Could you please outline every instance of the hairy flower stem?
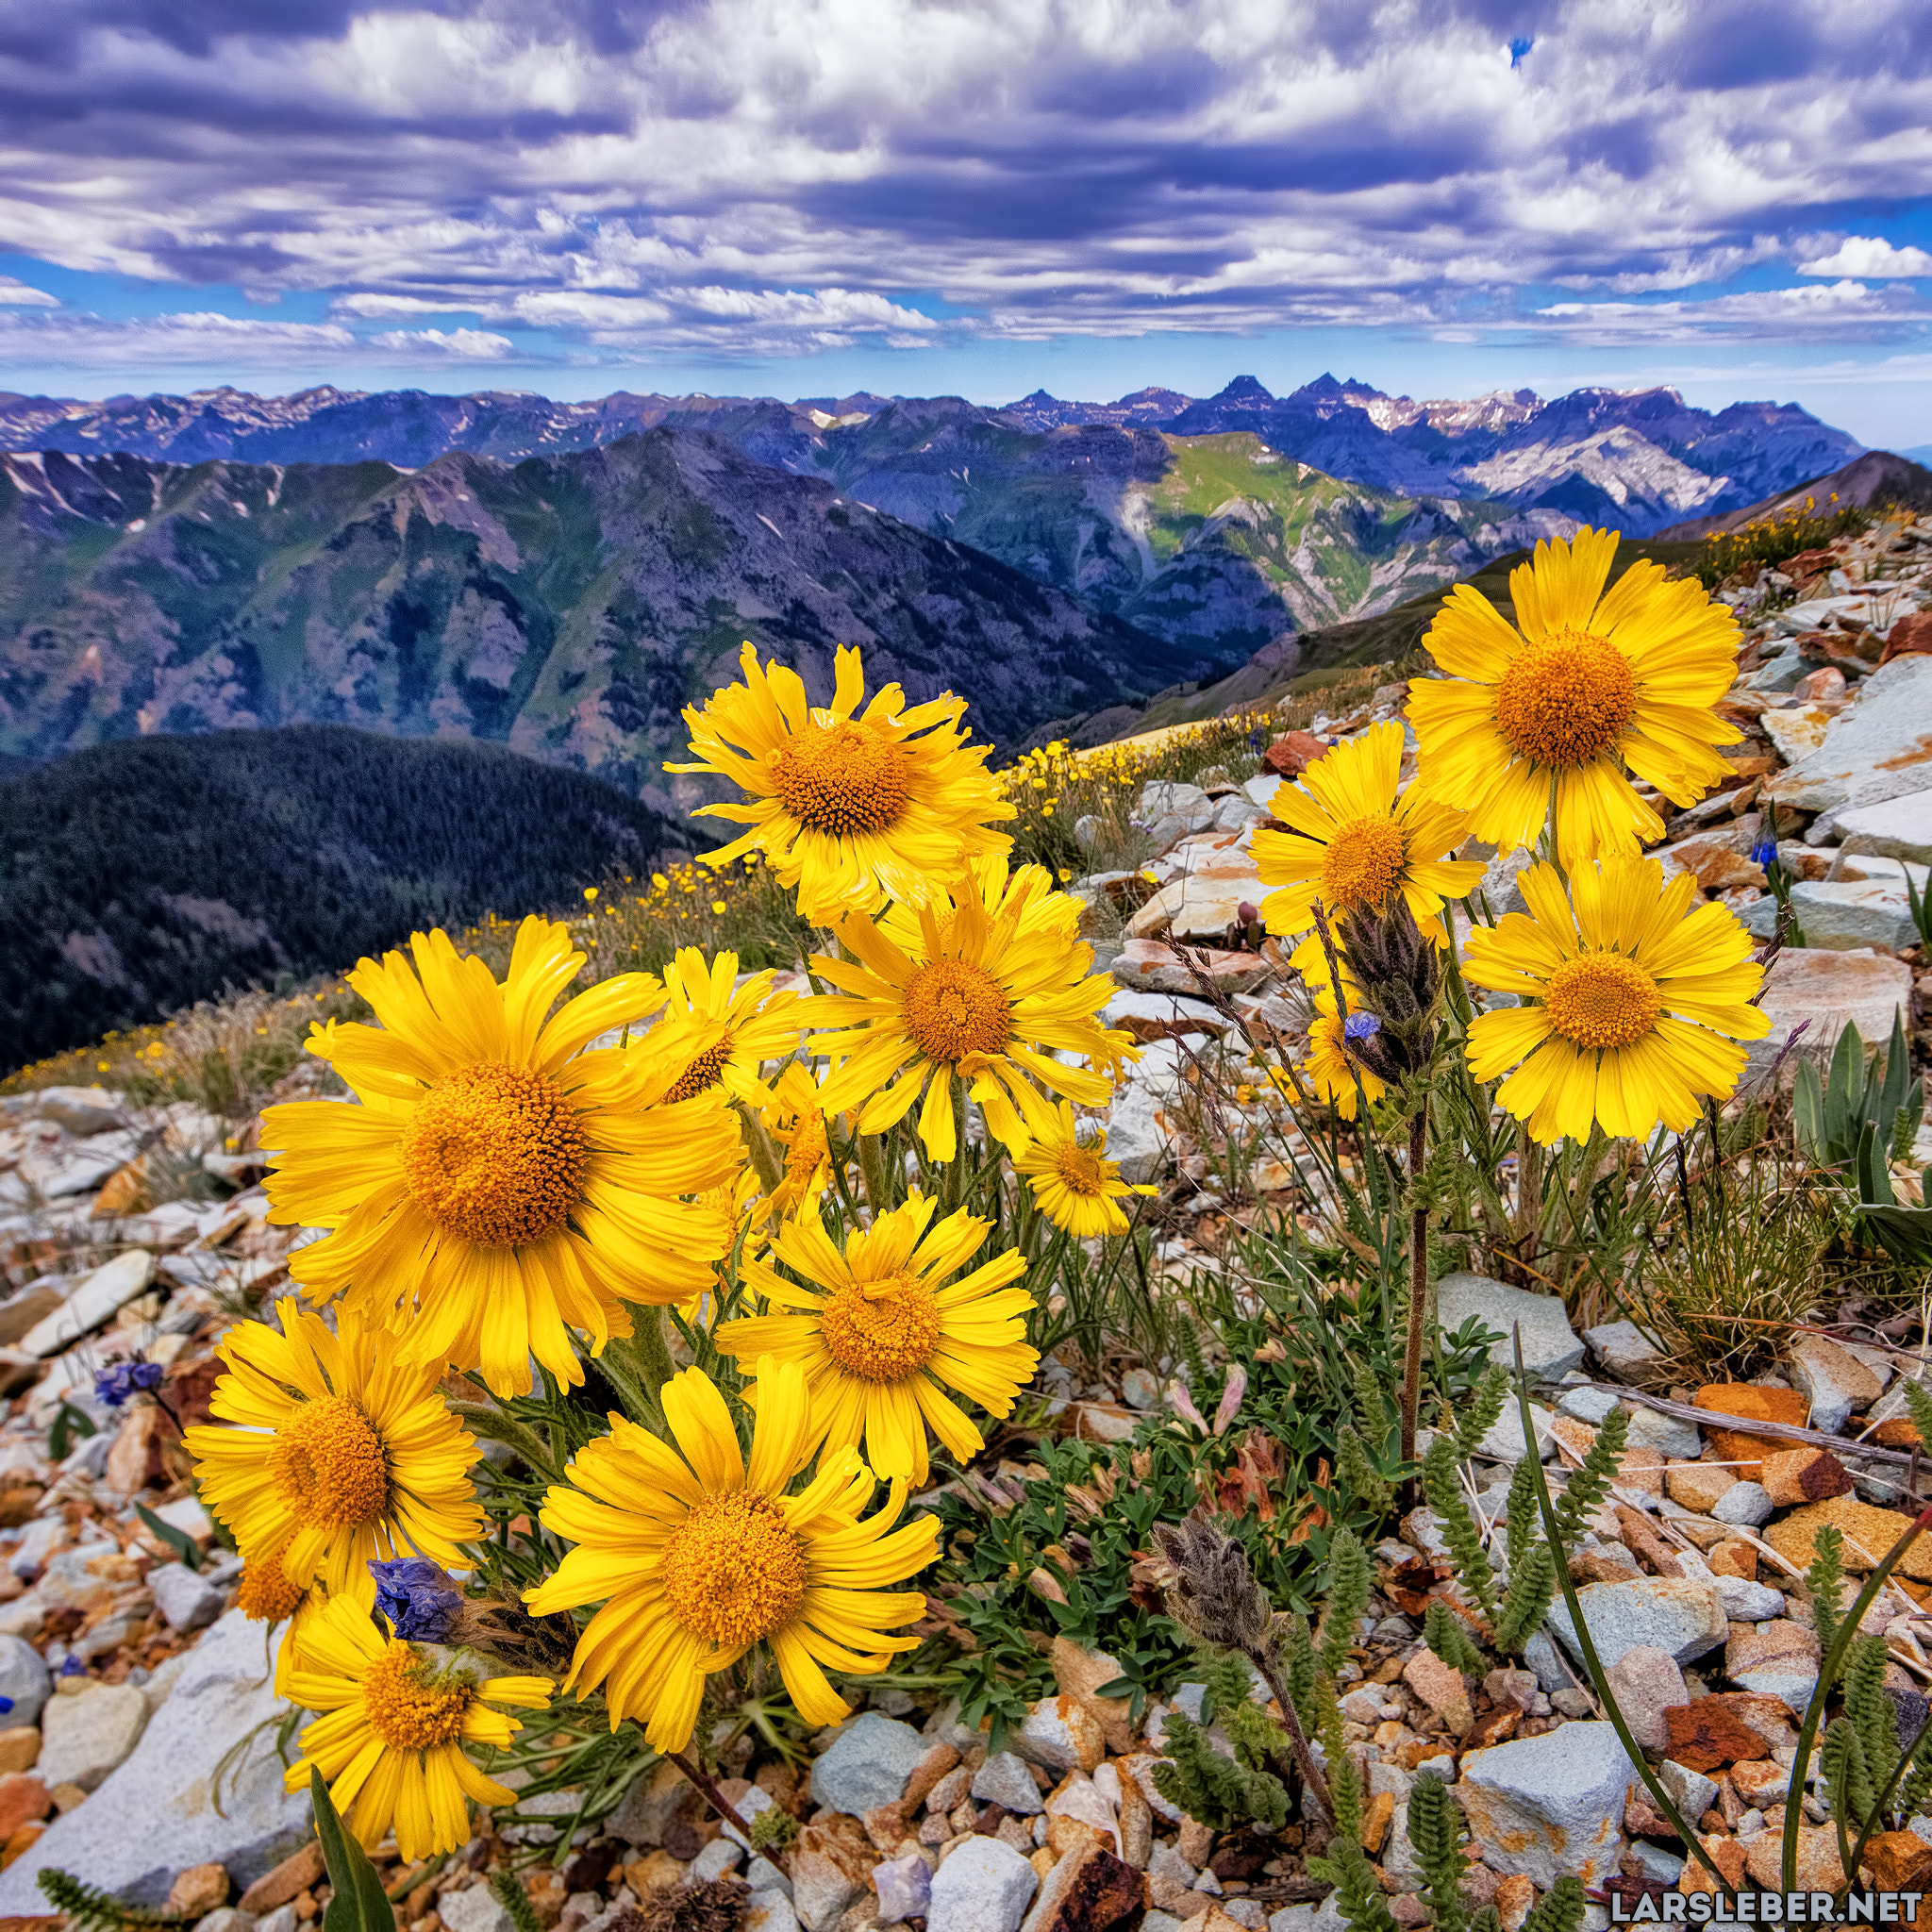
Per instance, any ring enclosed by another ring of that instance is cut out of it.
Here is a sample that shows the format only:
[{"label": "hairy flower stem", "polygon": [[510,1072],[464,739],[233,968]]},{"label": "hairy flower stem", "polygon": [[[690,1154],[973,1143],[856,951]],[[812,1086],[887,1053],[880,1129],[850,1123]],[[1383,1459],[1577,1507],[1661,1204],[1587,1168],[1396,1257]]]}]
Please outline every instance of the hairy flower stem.
[{"label": "hairy flower stem", "polygon": [[[1425,1103],[1410,1121],[1408,1153],[1408,1178],[1411,1199],[1409,1300],[1401,1403],[1401,1458],[1407,1464],[1415,1461],[1425,1306],[1427,1298],[1427,1209],[1422,1196],[1423,1172],[1426,1149],[1427,1108]],[[1410,1491],[1417,1489],[1416,1479],[1410,1478]]]},{"label": "hairy flower stem", "polygon": [[1267,1682],[1271,1694],[1282,1712],[1282,1719],[1305,1790],[1314,1799],[1322,1814],[1319,1830],[1315,1821],[1309,1821],[1312,1836],[1324,1843],[1336,1820],[1335,1803],[1323,1772],[1316,1761],[1282,1669],[1278,1642],[1273,1641],[1247,1654]]},{"label": "hairy flower stem", "polygon": [[741,1835],[749,1848],[750,1842],[750,1826],[706,1772],[692,1759],[683,1753],[673,1751],[665,1755],[698,1790],[718,1816]]},{"label": "hairy flower stem", "polygon": [[854,1135],[867,1202],[874,1215],[888,1212],[893,1204],[888,1186],[883,1135]]},{"label": "hairy flower stem", "polygon": [[665,1425],[659,1391],[675,1373],[665,1335],[662,1309],[630,1304],[634,1330],[629,1338],[611,1338],[598,1360],[600,1368],[615,1386],[634,1418],[661,1438]]},{"label": "hairy flower stem", "polygon": [[774,1193],[784,1180],[784,1166],[756,1108],[741,1101],[735,1104],[742,1126],[745,1148],[767,1193]]}]

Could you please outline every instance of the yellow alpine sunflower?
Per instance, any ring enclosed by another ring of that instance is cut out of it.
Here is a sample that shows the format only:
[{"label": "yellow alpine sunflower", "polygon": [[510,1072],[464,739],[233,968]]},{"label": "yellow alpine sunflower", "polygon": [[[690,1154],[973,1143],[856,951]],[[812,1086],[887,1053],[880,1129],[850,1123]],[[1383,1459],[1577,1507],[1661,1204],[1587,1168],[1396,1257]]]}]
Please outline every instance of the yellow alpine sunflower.
[{"label": "yellow alpine sunflower", "polygon": [[1378,908],[1399,891],[1421,927],[1441,941],[1444,936],[1438,914],[1444,902],[1465,896],[1483,876],[1483,863],[1444,858],[1466,835],[1465,813],[1424,797],[1417,786],[1398,793],[1405,739],[1402,724],[1391,720],[1333,747],[1307,769],[1298,785],[1279,787],[1270,808],[1291,831],[1256,830],[1251,847],[1260,879],[1273,888],[1260,908],[1269,932],[1283,936],[1308,935],[1291,961],[1307,981],[1328,978],[1326,954],[1313,929],[1317,905],[1331,924],[1345,911]]},{"label": "yellow alpine sunflower", "polygon": [[[368,1561],[417,1554],[445,1564],[467,1565],[456,1545],[482,1535],[485,1524],[466,1474],[478,1451],[437,1392],[441,1364],[403,1361],[400,1338],[344,1307],[333,1334],[323,1318],[281,1302],[282,1331],[253,1320],[231,1327],[215,1351],[228,1371],[217,1380],[209,1411],[231,1426],[195,1424],[185,1435],[205,1504],[232,1532],[246,1563],[278,1571],[285,1589],[351,1595],[360,1607],[375,1601]],[[271,1596],[271,1576],[263,1574],[262,1600]]]},{"label": "yellow alpine sunflower", "polygon": [[885,1670],[891,1654],[917,1647],[916,1637],[891,1634],[924,1615],[924,1595],[881,1589],[916,1574],[937,1556],[938,1520],[923,1516],[893,1528],[906,1502],[906,1484],[893,1482],[886,1507],[860,1520],[876,1481],[853,1451],[828,1454],[805,1490],[788,1495],[786,1487],[810,1462],[814,1437],[802,1369],[767,1360],[757,1365],[760,1394],[748,1466],[722,1395],[700,1369],[686,1370],[662,1386],[661,1399],[676,1449],[614,1413],[609,1435],[589,1443],[569,1465],[573,1487],[552,1487],[540,1520],[575,1545],[549,1579],[525,1593],[536,1615],[602,1603],[580,1636],[565,1689],[604,1687],[611,1730],[633,1716],[660,1754],[689,1743],[708,1674],[730,1667],[758,1642],[768,1643],[794,1706],[808,1726],[837,1724],[850,1713],[820,1666],[859,1675]]},{"label": "yellow alpine sunflower", "polygon": [[680,948],[664,975],[669,1008],[630,1049],[671,1076],[663,1100],[675,1104],[720,1086],[730,1098],[763,1107],[772,1095],[759,1074],[764,1061],[790,1057],[797,1048],[800,1032],[799,995],[794,991],[774,992],[774,971],[768,969],[752,975],[741,989],[733,991],[740,961],[735,952],[721,952],[708,968],[698,948]]},{"label": "yellow alpine sunflower", "polygon": [[1498,1102],[1541,1142],[1586,1139],[1595,1122],[1612,1136],[1647,1137],[1658,1124],[1679,1132],[1696,1121],[1701,1096],[1728,1097],[1747,1059],[1741,1041],[1764,1037],[1770,1017],[1750,1003],[1761,985],[1762,970],[1749,958],[1754,941],[1727,908],[1715,901],[1690,909],[1698,888],[1693,875],[1681,872],[1665,884],[1659,860],[1617,857],[1573,871],[1569,899],[1555,866],[1525,869],[1517,881],[1530,910],[1471,931],[1463,976],[1474,985],[1517,994],[1524,1004],[1481,1014],[1472,1023],[1465,1051],[1474,1074],[1487,1082],[1516,1067],[1498,1091]]},{"label": "yellow alpine sunflower", "polygon": [[1711,709],[1731,685],[1738,649],[1737,619],[1691,578],[1669,581],[1661,565],[1640,560],[1605,594],[1619,535],[1584,527],[1572,541],[1538,542],[1532,562],[1510,573],[1514,627],[1472,586],[1456,588],[1423,640],[1450,680],[1417,679],[1409,686],[1408,713],[1420,741],[1420,784],[1432,796],[1466,806],[1473,834],[1506,849],[1533,844],[1549,814],[1561,863],[1637,850],[1641,841],[1662,837],[1663,822],[1634,791],[1624,769],[1681,807],[1694,803],[1730,770],[1713,748],[1740,735]]},{"label": "yellow alpine sunflower", "polygon": [[1124,1233],[1130,1223],[1118,1204],[1125,1195],[1155,1195],[1158,1191],[1151,1185],[1124,1183],[1119,1176],[1119,1163],[1106,1158],[1107,1136],[1105,1127],[1090,1127],[1083,1136],[1071,1107],[1062,1100],[1048,1124],[1025,1150],[1012,1158],[1015,1171],[1026,1177],[1039,1208],[1057,1226],[1080,1239]]},{"label": "yellow alpine sunflower", "polygon": [[392,1828],[398,1856],[406,1862],[461,1847],[472,1835],[466,1798],[489,1805],[510,1805],[515,1792],[477,1771],[463,1746],[506,1747],[522,1724],[492,1706],[541,1710],[549,1707],[553,1680],[536,1676],[488,1677],[470,1664],[389,1636],[367,1609],[337,1597],[287,1641],[298,1651],[287,1681],[290,1701],[324,1714],[298,1735],[302,1757],[285,1773],[288,1790],[307,1790],[312,1768],[321,1772],[337,1809],[364,1848],[372,1851]]},{"label": "yellow alpine sunflower", "polygon": [[843,913],[874,911],[888,896],[916,905],[973,854],[1007,851],[1009,839],[988,829],[988,822],[1016,816],[983,766],[991,747],[969,745],[959,726],[966,702],[949,695],[907,709],[900,686],[887,685],[859,711],[865,678],[858,649],[837,650],[833,705],[812,708],[796,672],[775,664],[760,667],[755,646],[746,642],[741,659],[745,681],[717,691],[703,709],[685,709],[696,762],[666,764],[667,771],[722,775],[746,794],[746,802],[706,805],[697,811],[747,824],[752,828],[702,861],[717,868],[757,847],[782,885],[797,890],[801,915],[824,923]]},{"label": "yellow alpine sunflower", "polygon": [[772,1084],[773,1099],[761,1115],[783,1159],[783,1178],[771,1198],[772,1212],[783,1217],[814,1205],[832,1180],[827,1125],[817,1081],[806,1064],[793,1059]]},{"label": "yellow alpine sunflower", "polygon": [[[1342,1121],[1353,1121],[1357,1116],[1360,1097],[1373,1104],[1386,1094],[1386,1084],[1348,1054],[1344,1042],[1344,1025],[1332,982],[1319,984],[1313,991],[1308,1051],[1298,1064],[1317,1098],[1329,1105]],[[1353,986],[1344,964],[1343,990],[1351,1016],[1357,1010]],[[1358,1095],[1356,1075],[1361,1080]]]},{"label": "yellow alpine sunflower", "polygon": [[317,1587],[291,1584],[281,1567],[281,1556],[293,1533],[292,1528],[277,1547],[244,1558],[235,1604],[247,1619],[274,1625],[287,1621],[291,1624],[276,1654],[275,1695],[288,1699],[287,1678],[293,1666],[296,1637],[319,1616],[328,1600]]},{"label": "yellow alpine sunflower", "polygon": [[[1016,1154],[1051,1114],[1038,1087],[1091,1106],[1108,1099],[1114,1067],[1139,1054],[1126,1033],[1105,1029],[1096,1016],[1115,991],[1108,974],[1090,974],[1092,948],[1073,939],[1058,910],[1018,899],[991,913],[976,885],[967,884],[958,896],[938,888],[919,912],[917,938],[902,947],[890,934],[890,921],[842,920],[836,930],[848,958],[812,957],[815,973],[844,992],[813,1000],[813,1017],[851,1030],[813,1036],[808,1050],[839,1062],[821,1087],[820,1106],[827,1114],[858,1108],[858,1132],[880,1133],[904,1117],[923,1092],[919,1135],[932,1159],[950,1162],[958,1151],[951,1084],[957,1078],[980,1107],[991,1133]],[[1078,1055],[1108,1069],[1076,1068],[1051,1057],[1050,1049]]]},{"label": "yellow alpine sunflower", "polygon": [[[960,1210],[933,1225],[934,1199],[917,1196],[846,1236],[843,1253],[817,1217],[789,1220],[773,1236],[769,1258],[745,1263],[742,1275],[774,1312],[725,1323],[714,1336],[720,1351],[735,1358],[799,1364],[806,1374],[814,1441],[861,1449],[878,1474],[924,1486],[928,1473],[926,1424],[962,1464],[985,1446],[981,1433],[943,1391],[951,1386],[1000,1418],[1010,1413],[1019,1388],[1031,1376],[1040,1357],[1024,1341],[1026,1312],[1035,1305],[1025,1290],[1010,1286],[1027,1268],[1024,1256],[1009,1250],[949,1285],[942,1285],[983,1245],[991,1224]],[[770,1261],[781,1261],[809,1285],[802,1286],[775,1273]],[[763,1368],[755,1399],[763,1409]]]},{"label": "yellow alpine sunflower", "polygon": [[519,928],[507,979],[499,986],[482,959],[459,956],[443,931],[414,935],[415,971],[400,952],[362,961],[349,978],[381,1023],[319,1028],[308,1048],[332,1063],[363,1105],[298,1101],[266,1110],[261,1136],[274,1154],[271,1220],[330,1227],[329,1237],[295,1251],[290,1271],[318,1301],[344,1291],[358,1310],[405,1328],[405,1360],[475,1367],[497,1394],[528,1393],[531,1353],[566,1384],[583,1379],[570,1330],[587,1331],[594,1351],[632,1330],[624,1303],[674,1303],[706,1287],[730,1236],[717,1209],[680,1199],[729,1182],[742,1155],[740,1130],[719,1090],[675,1101],[666,1092],[676,1074],[620,1046],[586,1051],[591,1041],[658,1008],[666,995],[654,975],[628,973],[599,983],[543,1016],[584,962],[564,925],[530,917]]}]

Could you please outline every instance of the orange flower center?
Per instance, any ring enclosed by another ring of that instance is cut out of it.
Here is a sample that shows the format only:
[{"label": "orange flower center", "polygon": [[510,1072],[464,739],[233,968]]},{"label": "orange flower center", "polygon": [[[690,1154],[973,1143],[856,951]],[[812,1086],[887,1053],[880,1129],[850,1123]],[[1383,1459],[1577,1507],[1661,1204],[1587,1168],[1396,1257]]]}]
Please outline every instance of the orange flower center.
[{"label": "orange flower center", "polygon": [[439,1081],[421,1103],[402,1138],[401,1158],[405,1179],[412,1197],[441,1230],[467,1241],[489,1247],[512,1247],[539,1241],[559,1231],[580,1197],[590,1152],[584,1124],[557,1082],[540,1074],[487,1061],[458,1071]]},{"label": "orange flower center", "polygon": [[1391,816],[1357,818],[1346,823],[1328,846],[1320,876],[1320,892],[1324,905],[1334,909],[1381,906],[1400,880],[1407,861],[1407,845],[1401,827]]},{"label": "orange flower center", "polygon": [[941,1320],[932,1291],[909,1275],[899,1275],[887,1282],[841,1287],[824,1302],[820,1330],[828,1351],[842,1368],[862,1379],[881,1383],[897,1382],[922,1369],[940,1342]]},{"label": "orange flower center", "polygon": [[387,1745],[395,1750],[426,1750],[458,1742],[475,1693],[475,1684],[461,1675],[437,1676],[428,1660],[409,1642],[393,1640],[361,1678],[363,1714],[371,1729]]},{"label": "orange flower center", "polygon": [[905,991],[905,1024],[927,1059],[951,1065],[969,1056],[992,1056],[1005,1051],[1011,1036],[1011,1010],[1007,992],[993,974],[979,966],[958,959],[946,958],[934,961],[915,971]]},{"label": "orange flower center", "polygon": [[1633,960],[1615,953],[1593,953],[1564,961],[1549,976],[1543,1000],[1550,1024],[1562,1038],[1586,1050],[1626,1047],[1653,1033],[1663,1008],[1657,983],[1648,972]]},{"label": "orange flower center", "polygon": [[1087,1197],[1099,1197],[1105,1194],[1107,1178],[1102,1157],[1091,1148],[1069,1143],[1056,1149],[1054,1157],[1055,1171],[1058,1179],[1073,1192]]},{"label": "orange flower center", "polygon": [[858,721],[845,721],[827,726],[810,723],[771,756],[770,766],[775,795],[787,813],[804,828],[836,838],[889,831],[899,822],[910,801],[911,758],[876,728]]},{"label": "orange flower center", "polygon": [[664,1096],[665,1103],[680,1102],[695,1097],[718,1083],[732,1052],[732,1041],[727,1034],[713,1046],[701,1052],[691,1060]]},{"label": "orange flower center", "polygon": [[289,1541],[286,1537],[269,1553],[245,1560],[235,1601],[247,1619],[274,1624],[289,1619],[301,1605],[307,1593],[306,1589],[289,1580],[280,1559]]},{"label": "orange flower center", "polygon": [[1611,642],[1594,633],[1567,629],[1553,632],[1516,654],[1496,688],[1496,717],[1502,736],[1518,756],[1548,768],[1564,769],[1589,764],[1615,748],[1635,719],[1638,698],[1636,680],[1627,658]]},{"label": "orange flower center", "polygon": [[740,1648],[771,1634],[791,1617],[803,1600],[809,1575],[804,1541],[786,1523],[777,1501],[763,1494],[742,1491],[703,1498],[691,1507],[664,1548],[664,1587],[674,1611],[688,1631],[726,1648]]},{"label": "orange flower center", "polygon": [[388,1513],[390,1491],[388,1459],[383,1441],[359,1407],[346,1397],[334,1395],[303,1403],[291,1420],[276,1432],[267,1460],[272,1482],[290,1513],[304,1526],[339,1528],[376,1523]]}]

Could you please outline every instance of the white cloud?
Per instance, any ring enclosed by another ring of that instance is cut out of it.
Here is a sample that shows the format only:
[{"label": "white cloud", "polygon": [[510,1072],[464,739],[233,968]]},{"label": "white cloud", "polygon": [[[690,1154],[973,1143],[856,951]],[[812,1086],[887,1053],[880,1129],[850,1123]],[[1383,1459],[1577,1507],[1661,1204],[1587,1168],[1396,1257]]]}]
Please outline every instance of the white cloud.
[{"label": "white cloud", "polygon": [[357,340],[347,329],[332,325],[308,325],[234,318],[213,312],[187,312],[118,321],[77,312],[50,316],[0,313],[0,356],[16,364],[43,367],[64,365],[81,369],[175,366],[285,372],[291,358],[340,353],[357,348]]},{"label": "white cloud", "polygon": [[1794,337],[1884,341],[1921,333],[1932,320],[1932,305],[1906,289],[1871,289],[1855,280],[1843,279],[1830,284],[1748,291],[1693,302],[1557,304],[1536,311],[1536,322],[1548,330],[1594,342],[1687,342],[1707,340],[1787,341]]},{"label": "white cloud", "polygon": [[374,347],[409,355],[423,354],[461,360],[505,360],[515,347],[510,338],[497,333],[464,327],[446,332],[433,328],[386,331],[369,338]]},{"label": "white cloud", "polygon": [[1881,237],[1849,236],[1832,252],[1800,263],[1798,273],[1809,275],[1857,276],[1876,279],[1932,276],[1932,254],[1916,246],[1897,247]]},{"label": "white cloud", "polygon": [[59,308],[59,302],[55,296],[9,276],[0,276],[0,306],[42,308]]},{"label": "white cloud", "polygon": [[[1834,285],[1932,275],[1926,252],[1867,236],[1800,242],[1825,207],[1932,197],[1932,47],[1914,0],[1548,0],[1527,58],[1498,60],[1495,0],[1000,0],[952,8],[919,0],[437,1],[433,8],[355,0],[291,13],[342,25],[230,32],[234,0],[173,0],[165,10],[77,0],[51,12],[43,52],[17,35],[0,56],[9,128],[0,153],[0,246],[78,269],[328,295],[340,322],[405,324],[444,314],[550,332],[558,355],[693,349],[751,355],[986,333],[1005,338],[1344,325],[1482,332],[1503,326],[1729,336],[1781,327],[1794,338],[1922,326],[1914,312],[1847,296],[1747,311],[1699,301],[1562,305],[1526,325],[1513,291],[1550,285],[1621,297],[1700,289],[1777,260]],[[398,354],[503,360],[490,326],[378,337]]]}]

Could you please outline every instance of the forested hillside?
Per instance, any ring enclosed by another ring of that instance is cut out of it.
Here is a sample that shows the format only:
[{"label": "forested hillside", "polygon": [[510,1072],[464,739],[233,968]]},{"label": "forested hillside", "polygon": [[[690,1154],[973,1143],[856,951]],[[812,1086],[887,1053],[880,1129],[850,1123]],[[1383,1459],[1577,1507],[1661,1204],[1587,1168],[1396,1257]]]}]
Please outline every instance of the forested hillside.
[{"label": "forested hillside", "polygon": [[87,750],[0,782],[0,1062],[17,1064],[236,987],[338,969],[427,924],[563,904],[612,872],[647,870],[667,828],[652,810],[598,780],[486,744],[391,738],[331,725],[128,741]]}]

